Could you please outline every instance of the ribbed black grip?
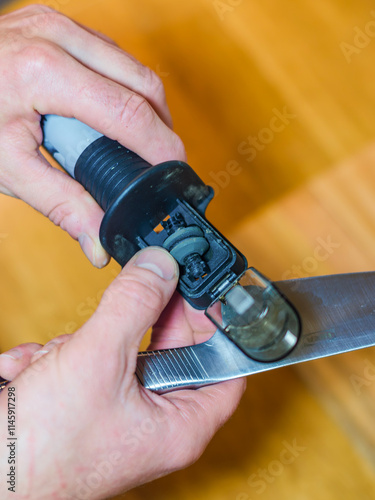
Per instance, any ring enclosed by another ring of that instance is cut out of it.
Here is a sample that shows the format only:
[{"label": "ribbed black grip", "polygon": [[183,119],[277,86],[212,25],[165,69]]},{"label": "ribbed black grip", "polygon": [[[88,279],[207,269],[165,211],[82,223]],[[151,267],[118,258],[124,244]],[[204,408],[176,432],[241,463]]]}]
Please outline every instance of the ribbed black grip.
[{"label": "ribbed black grip", "polygon": [[143,171],[149,169],[151,165],[133,152],[124,147],[117,142],[106,137],[102,136],[87,147],[77,161],[74,172],[74,176],[94,198],[103,209],[105,211],[124,189],[129,184]]}]

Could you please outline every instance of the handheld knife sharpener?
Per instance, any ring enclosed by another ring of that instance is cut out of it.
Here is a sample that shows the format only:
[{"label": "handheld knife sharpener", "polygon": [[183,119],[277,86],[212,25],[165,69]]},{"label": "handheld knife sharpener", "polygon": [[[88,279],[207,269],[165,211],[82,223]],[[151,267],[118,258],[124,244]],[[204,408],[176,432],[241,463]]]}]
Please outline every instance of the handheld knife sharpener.
[{"label": "handheld knife sharpener", "polygon": [[182,295],[194,308],[205,310],[207,315],[221,331],[249,356],[259,361],[274,361],[287,355],[297,343],[300,331],[300,325],[297,313],[268,280],[253,269],[246,271],[247,259],[215,228],[205,219],[205,211],[214,194],[213,189],[205,184],[187,163],[180,161],[169,161],[153,166],[125,147],[101,134],[75,119],[46,114],[42,119],[44,138],[43,146],[65,170],[87,190],[104,210],[105,214],[100,229],[100,240],[107,252],[122,266],[139,250],[148,246],[160,246],[169,251],[179,264],[180,274],[178,289]]}]

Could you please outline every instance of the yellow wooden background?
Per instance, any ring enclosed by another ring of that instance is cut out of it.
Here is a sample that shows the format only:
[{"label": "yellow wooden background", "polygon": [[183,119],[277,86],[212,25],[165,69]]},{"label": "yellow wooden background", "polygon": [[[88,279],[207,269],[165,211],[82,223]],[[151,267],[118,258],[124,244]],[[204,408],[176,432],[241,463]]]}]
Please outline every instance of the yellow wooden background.
[{"label": "yellow wooden background", "polygon": [[[190,163],[207,183],[216,184],[217,194],[207,215],[249,258],[249,262],[273,279],[303,275],[372,270],[375,265],[375,8],[370,0],[216,0],[75,0],[50,0],[45,2],[79,21],[112,36],[116,42],[154,70],[163,78],[177,133],[184,139]],[[213,441],[196,465],[126,494],[129,500],[158,500],[246,500],[375,499],[375,370],[375,350],[368,350],[251,377],[239,410]],[[26,340],[43,342],[64,331],[70,332],[85,321],[94,308],[104,288],[118,271],[116,263],[99,272],[86,262],[75,242],[20,201],[2,197],[0,201],[1,350]],[[291,464],[277,465],[286,443],[296,442],[301,449]],[[263,130],[275,122],[272,117],[287,111],[285,127],[271,134]],[[334,242],[323,259],[315,257],[323,242]],[[251,136],[259,139],[256,155],[250,153],[246,141]],[[259,481],[262,468],[268,471],[261,488]],[[29,2],[14,2],[6,7],[12,9]],[[361,381],[359,390],[352,380]]]}]

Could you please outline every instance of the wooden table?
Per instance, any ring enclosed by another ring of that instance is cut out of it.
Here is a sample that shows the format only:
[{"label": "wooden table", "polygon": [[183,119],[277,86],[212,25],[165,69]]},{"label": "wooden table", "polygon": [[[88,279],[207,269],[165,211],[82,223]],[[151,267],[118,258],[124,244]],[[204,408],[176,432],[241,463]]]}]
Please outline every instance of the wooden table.
[{"label": "wooden table", "polygon": [[[183,3],[170,0],[76,0],[52,0],[45,3],[112,37],[123,47],[162,76],[178,134],[184,139],[190,163],[207,183],[215,184],[217,195],[207,215],[248,256],[249,262],[273,279],[374,269],[375,261],[375,21],[372,1],[324,0],[290,2],[270,0],[248,2],[241,0],[192,0]],[[128,493],[126,499],[181,500],[319,499],[336,500],[375,499],[375,376],[375,350],[368,350],[251,377],[240,408],[210,444],[205,454],[194,466]],[[119,269],[113,262],[104,271],[95,270],[86,262],[75,242],[21,202],[3,196],[0,200],[1,350],[27,340],[45,342],[59,333],[74,331],[94,310],[102,292]],[[29,2],[15,2],[6,8],[12,9]]]}]

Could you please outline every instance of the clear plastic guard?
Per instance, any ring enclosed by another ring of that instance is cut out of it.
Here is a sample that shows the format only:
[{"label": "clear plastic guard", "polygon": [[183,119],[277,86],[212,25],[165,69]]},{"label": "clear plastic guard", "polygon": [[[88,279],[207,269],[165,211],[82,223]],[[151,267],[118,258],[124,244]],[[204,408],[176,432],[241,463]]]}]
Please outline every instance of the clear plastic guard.
[{"label": "clear plastic guard", "polygon": [[241,275],[240,279],[215,302],[207,308],[206,313],[209,319],[249,356],[260,361],[273,361],[287,355],[297,343],[300,332],[300,323],[298,315],[293,307],[279,292],[273,284],[253,268],[249,268]]}]

